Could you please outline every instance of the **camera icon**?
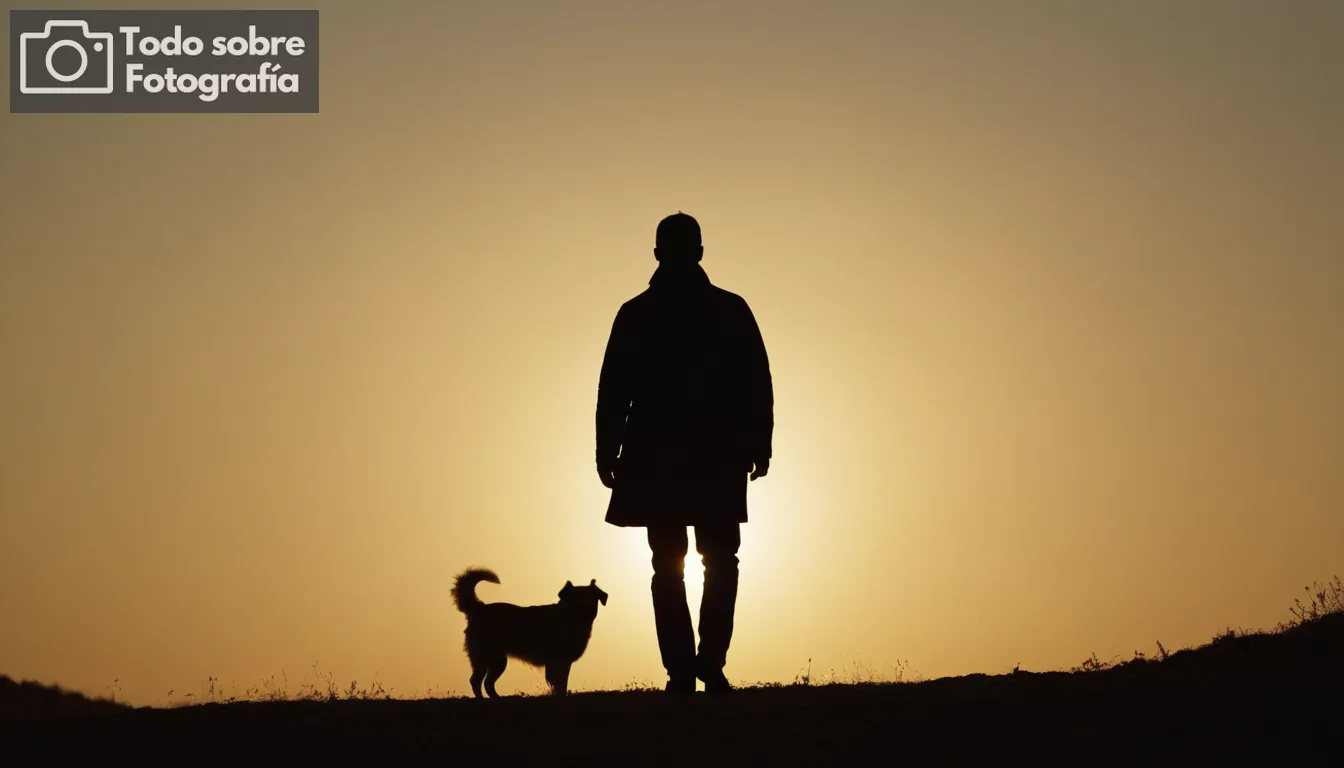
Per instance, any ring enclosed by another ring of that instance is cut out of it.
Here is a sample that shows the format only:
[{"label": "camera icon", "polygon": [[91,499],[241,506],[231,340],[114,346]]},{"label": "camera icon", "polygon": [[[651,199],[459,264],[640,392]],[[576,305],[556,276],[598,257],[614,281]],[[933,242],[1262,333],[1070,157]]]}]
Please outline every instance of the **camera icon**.
[{"label": "camera icon", "polygon": [[[19,90],[25,94],[110,94],[113,90],[113,35],[109,32],[90,32],[87,22],[80,20],[48,20],[42,33],[29,32],[20,34],[19,70]],[[56,53],[65,48],[71,48],[78,54],[80,63],[74,73],[58,71],[53,59]],[[55,81],[60,85],[34,85],[30,76],[30,58],[41,60],[45,67],[45,77]],[[90,70],[91,50],[94,63],[105,71],[105,82],[89,82],[95,78],[84,78]]]}]

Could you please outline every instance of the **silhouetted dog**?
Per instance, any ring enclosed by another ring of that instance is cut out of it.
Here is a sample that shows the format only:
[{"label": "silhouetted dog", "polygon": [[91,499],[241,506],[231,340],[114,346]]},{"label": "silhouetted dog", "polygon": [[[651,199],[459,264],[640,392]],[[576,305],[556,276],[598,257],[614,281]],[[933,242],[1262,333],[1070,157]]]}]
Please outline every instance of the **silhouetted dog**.
[{"label": "silhouetted dog", "polygon": [[606,605],[608,595],[596,585],[595,579],[587,587],[576,587],[568,580],[558,594],[559,603],[538,606],[520,606],[507,603],[482,603],[475,594],[476,585],[483,581],[499,584],[499,579],[492,571],[472,568],[457,576],[452,592],[455,605],[467,618],[464,648],[472,666],[471,685],[475,697],[482,697],[482,681],[489,697],[498,697],[494,685],[506,668],[509,657],[545,670],[545,677],[554,695],[566,695],[571,665],[583,655],[590,638],[599,603]]}]

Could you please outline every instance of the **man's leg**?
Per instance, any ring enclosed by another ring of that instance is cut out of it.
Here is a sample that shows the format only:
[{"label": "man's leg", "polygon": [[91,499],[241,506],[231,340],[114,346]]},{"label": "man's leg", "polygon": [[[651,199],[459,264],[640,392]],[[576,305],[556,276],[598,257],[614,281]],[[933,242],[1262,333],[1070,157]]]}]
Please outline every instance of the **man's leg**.
[{"label": "man's leg", "polygon": [[657,635],[663,664],[669,677],[667,690],[675,692],[695,692],[695,637],[687,602],[684,578],[684,562],[689,547],[686,526],[650,526],[648,530],[648,540],[652,553],[653,575],[651,585]]},{"label": "man's leg", "polygon": [[722,671],[731,641],[738,584],[738,552],[740,545],[740,527],[736,522],[731,524],[697,526],[695,530],[697,552],[701,555],[704,568],[704,589],[701,605],[699,628],[700,640],[697,662],[697,676],[705,682],[707,692],[721,692],[732,689]]}]

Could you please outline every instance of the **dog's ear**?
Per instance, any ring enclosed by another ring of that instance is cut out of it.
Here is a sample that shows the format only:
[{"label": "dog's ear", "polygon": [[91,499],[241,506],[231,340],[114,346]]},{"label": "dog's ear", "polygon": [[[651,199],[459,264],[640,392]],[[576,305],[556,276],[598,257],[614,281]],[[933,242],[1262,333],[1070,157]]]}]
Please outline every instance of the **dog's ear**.
[{"label": "dog's ear", "polygon": [[597,585],[595,579],[591,579],[590,582],[589,588],[595,590],[598,596],[600,603],[605,606],[609,595],[599,587]]},{"label": "dog's ear", "polygon": [[559,598],[563,599],[569,595],[574,588],[572,582],[567,580],[564,586],[558,594]]}]

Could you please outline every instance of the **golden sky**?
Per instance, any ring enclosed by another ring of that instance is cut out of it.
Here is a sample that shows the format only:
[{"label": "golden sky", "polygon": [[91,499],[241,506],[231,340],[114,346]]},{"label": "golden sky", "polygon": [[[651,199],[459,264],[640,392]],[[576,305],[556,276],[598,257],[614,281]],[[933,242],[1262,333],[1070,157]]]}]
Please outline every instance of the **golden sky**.
[{"label": "golden sky", "polygon": [[[1084,659],[1199,643],[1226,627],[1272,627],[1304,585],[1344,568],[1344,2],[1179,2],[435,2],[321,3],[322,86],[320,115],[0,115],[0,673],[102,693],[115,679],[122,699],[160,704],[212,676],[240,691],[274,675],[296,689],[318,668],[343,682],[376,678],[396,695],[467,690],[461,616],[449,604],[450,579],[468,564],[495,568],[504,583],[480,588],[484,600],[549,603],[565,580],[596,580],[611,596],[571,682],[578,689],[661,681],[642,531],[604,525],[606,494],[593,469],[593,414],[601,356],[616,308],[646,286],[657,220],[680,209],[701,220],[710,279],[747,299],[760,322],[774,371],[777,425],[770,476],[750,485],[736,635],[726,671],[734,681],[792,680],[796,672],[908,663],[925,676],[1067,667]],[[500,691],[540,690],[541,675],[516,665]],[[286,7],[288,3],[176,3],[140,7]]]}]

